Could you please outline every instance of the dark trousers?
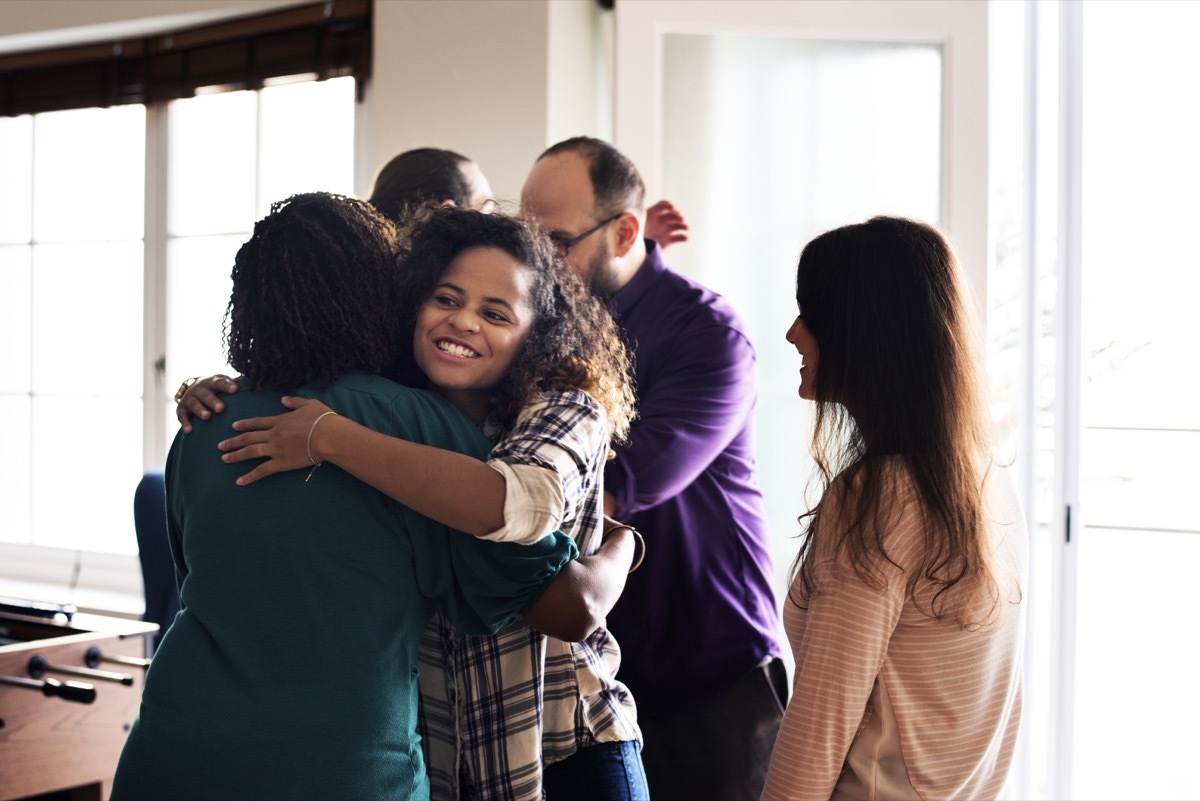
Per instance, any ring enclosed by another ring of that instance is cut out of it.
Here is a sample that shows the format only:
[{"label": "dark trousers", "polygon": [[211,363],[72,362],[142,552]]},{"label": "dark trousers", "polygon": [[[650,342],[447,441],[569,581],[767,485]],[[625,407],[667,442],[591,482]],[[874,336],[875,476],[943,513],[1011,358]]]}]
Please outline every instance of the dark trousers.
[{"label": "dark trousers", "polygon": [[658,717],[638,717],[644,738],[643,757],[652,801],[759,801],[788,694],[786,670],[781,659],[773,659],[745,677],[724,693],[702,705],[674,715]]},{"label": "dark trousers", "polygon": [[582,748],[568,758],[545,767],[543,775],[543,785],[547,801],[649,801],[649,793],[638,744],[630,741],[611,743],[602,743]]}]

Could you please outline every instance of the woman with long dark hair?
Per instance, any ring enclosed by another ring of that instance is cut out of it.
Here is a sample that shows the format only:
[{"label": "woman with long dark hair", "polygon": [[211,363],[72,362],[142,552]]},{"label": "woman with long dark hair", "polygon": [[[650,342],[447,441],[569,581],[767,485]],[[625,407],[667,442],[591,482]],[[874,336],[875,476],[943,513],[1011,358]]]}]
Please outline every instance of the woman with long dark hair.
[{"label": "woman with long dark hair", "polygon": [[783,616],[796,659],[794,690],[772,759],[763,799],[887,798],[995,798],[1003,786],[1012,757],[1021,709],[1021,669],[1027,548],[1021,508],[1003,468],[992,459],[970,304],[951,245],[936,228],[907,219],[878,217],[821,234],[805,247],[796,272],[797,317],[786,336],[802,358],[799,395],[815,404],[811,448],[822,490],[819,501],[800,518],[805,530]]}]

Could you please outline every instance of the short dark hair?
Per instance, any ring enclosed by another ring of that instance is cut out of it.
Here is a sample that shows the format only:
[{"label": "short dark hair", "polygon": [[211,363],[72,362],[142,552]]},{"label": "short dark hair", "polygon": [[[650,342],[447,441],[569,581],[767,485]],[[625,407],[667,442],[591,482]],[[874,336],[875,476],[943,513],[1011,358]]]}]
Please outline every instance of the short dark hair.
[{"label": "short dark hair", "polygon": [[398,154],[382,168],[377,177],[369,199],[372,204],[392,220],[399,221],[425,203],[440,203],[451,201],[460,206],[466,206],[470,203],[472,188],[462,170],[463,166],[472,162],[467,157],[449,150],[434,148],[418,148]]},{"label": "short dark hair", "polygon": [[505,429],[514,424],[520,411],[546,390],[583,390],[604,408],[613,438],[622,439],[633,416],[634,400],[628,354],[609,313],[572,271],[562,269],[548,236],[531,222],[500,213],[489,214],[457,207],[426,208],[404,229],[401,256],[401,292],[403,299],[405,365],[411,372],[401,379],[416,386],[424,381],[411,355],[412,335],[420,309],[452,261],[463,251],[478,247],[497,247],[532,272],[530,300],[535,316],[528,338],[505,379],[496,387],[489,404],[489,414]]},{"label": "short dark hair", "polygon": [[233,288],[225,316],[226,346],[230,365],[244,375],[255,389],[291,390],[309,384],[328,385],[350,369],[380,373],[395,364],[399,332],[395,254],[395,226],[368,202],[326,193],[306,193],[273,204],[268,215],[256,223],[251,238],[239,248],[232,272]]},{"label": "short dark hair", "polygon": [[642,177],[631,160],[609,143],[591,137],[579,136],[562,141],[550,147],[539,156],[539,161],[549,156],[567,152],[579,154],[588,162],[590,178],[595,198],[594,214],[599,220],[624,211],[644,212],[645,187]]}]

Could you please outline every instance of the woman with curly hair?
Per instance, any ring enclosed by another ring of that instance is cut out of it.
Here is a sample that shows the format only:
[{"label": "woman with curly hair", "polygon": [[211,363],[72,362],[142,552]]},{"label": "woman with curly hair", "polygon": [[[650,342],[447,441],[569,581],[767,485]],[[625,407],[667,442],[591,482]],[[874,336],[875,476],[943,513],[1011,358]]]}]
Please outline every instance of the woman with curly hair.
[{"label": "woman with curly hair", "polygon": [[[229,426],[212,418],[175,437],[166,463],[167,523],[183,607],[160,643],[147,674],[141,705],[116,769],[112,799],[261,798],[318,799],[425,799],[430,789],[417,736],[417,650],[434,611],[477,635],[494,632],[536,602],[578,548],[562,533],[529,546],[490,543],[446,529],[336,468],[278,477],[247,489],[234,486],[241,469],[215,459],[216,444],[230,435]],[[396,362],[399,323],[393,225],[368,203],[316,192],[277,202],[236,255],[226,324],[229,362],[244,374],[243,387],[226,401],[233,416],[267,415],[277,410],[280,392],[300,392],[382,432],[482,457],[489,449],[487,440],[444,399],[381,377]]]},{"label": "woman with curly hair", "polygon": [[1021,659],[1028,546],[1023,516],[1011,480],[991,455],[969,298],[950,244],[936,228],[906,218],[878,217],[821,234],[803,249],[795,279],[798,315],[786,335],[801,357],[799,395],[816,405],[811,448],[824,494],[803,518],[804,536],[783,618],[795,657],[794,691],[776,742],[762,799],[996,799],[1003,786],[1013,754],[1021,711]]},{"label": "woman with curly hair", "polygon": [[[422,514],[484,539],[529,543],[559,529],[573,537],[584,555],[595,554],[605,538],[619,537],[631,547],[613,558],[631,559],[634,532],[625,526],[604,526],[602,477],[610,442],[624,437],[634,412],[628,358],[611,317],[580,281],[556,262],[551,241],[528,222],[451,207],[428,210],[405,231],[401,273],[413,374],[407,379],[448,399],[496,443],[486,463],[389,436],[348,421],[319,401],[285,397],[290,414],[235,422],[242,434],[221,444],[226,462],[269,457],[239,480],[244,485],[276,472],[329,461]],[[600,580],[585,607],[538,603],[558,613],[533,614],[492,637],[468,636],[442,622],[426,639],[421,662],[422,714],[435,797],[540,798],[544,786],[548,798],[645,798],[634,704],[626,688],[615,679],[620,651],[601,623],[623,588],[623,582]]]}]

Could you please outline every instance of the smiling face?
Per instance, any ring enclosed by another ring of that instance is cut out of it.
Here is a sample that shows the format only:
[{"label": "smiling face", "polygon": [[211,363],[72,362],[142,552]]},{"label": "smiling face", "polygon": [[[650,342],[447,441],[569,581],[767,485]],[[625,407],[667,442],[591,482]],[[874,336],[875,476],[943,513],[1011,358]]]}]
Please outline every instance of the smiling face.
[{"label": "smiling face", "polygon": [[805,324],[801,316],[799,314],[786,333],[786,340],[793,345],[801,358],[799,396],[806,400],[814,400],[814,383],[816,379],[819,360],[819,349],[817,341]]},{"label": "smiling face", "polygon": [[533,273],[504,250],[491,247],[473,247],[458,254],[450,263],[419,310],[413,341],[416,362],[428,378],[432,388],[479,424],[486,419],[489,392],[503,380],[525,343],[534,322],[534,311],[529,299]]}]

